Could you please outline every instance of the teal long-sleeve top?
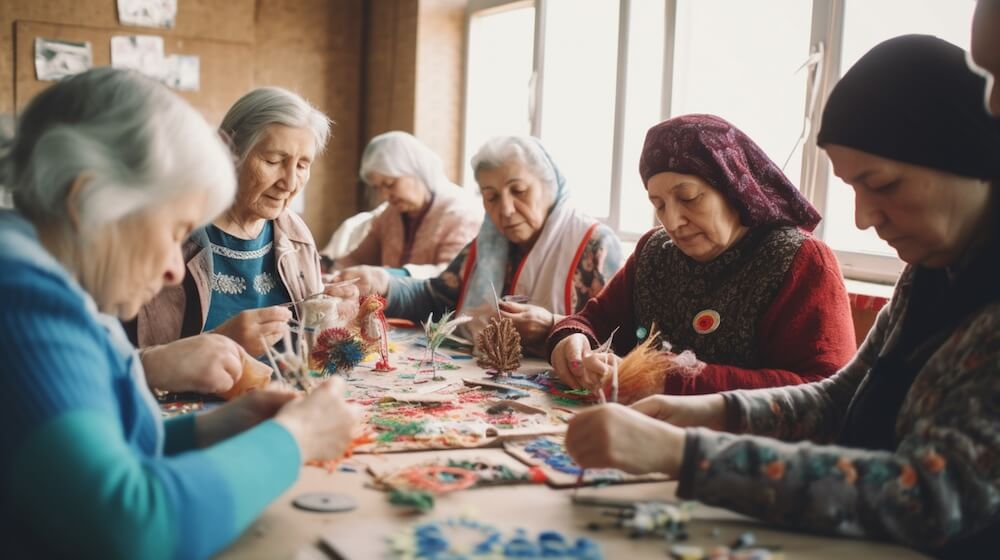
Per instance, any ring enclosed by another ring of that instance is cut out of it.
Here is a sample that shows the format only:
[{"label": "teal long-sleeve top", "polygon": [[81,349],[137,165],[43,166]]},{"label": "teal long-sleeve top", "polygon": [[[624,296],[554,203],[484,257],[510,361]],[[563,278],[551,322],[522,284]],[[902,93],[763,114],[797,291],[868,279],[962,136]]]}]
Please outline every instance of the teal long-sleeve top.
[{"label": "teal long-sleeve top", "polygon": [[114,317],[99,314],[93,301],[39,243],[33,226],[13,211],[0,211],[0,486],[0,527],[5,557],[144,558],[207,558],[237,537],[267,505],[293,483],[299,472],[300,456],[296,442],[282,426],[271,420],[206,449],[195,449],[195,417],[181,417],[164,423],[145,383],[140,360]]}]

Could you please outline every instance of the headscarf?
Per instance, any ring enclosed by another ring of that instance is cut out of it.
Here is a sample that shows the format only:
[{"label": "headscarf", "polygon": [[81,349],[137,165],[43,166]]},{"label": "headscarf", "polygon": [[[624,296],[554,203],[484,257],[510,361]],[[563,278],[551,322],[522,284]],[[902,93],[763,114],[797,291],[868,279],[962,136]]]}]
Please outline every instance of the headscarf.
[{"label": "headscarf", "polygon": [[968,70],[963,49],[935,37],[926,35],[905,35],[888,40],[871,49],[836,84],[826,104],[817,141],[819,145],[837,144],[889,159],[932,168],[966,177],[993,180],[1000,178],[1000,141],[996,122],[986,118],[983,104],[984,78]]},{"label": "headscarf", "polygon": [[812,232],[822,217],[763,150],[743,132],[722,118],[705,114],[690,114],[669,119],[652,127],[647,133],[638,168],[645,186],[653,175],[665,172],[673,172],[697,176],[722,193],[738,211],[743,224],[750,227],[763,226],[798,226]]}]

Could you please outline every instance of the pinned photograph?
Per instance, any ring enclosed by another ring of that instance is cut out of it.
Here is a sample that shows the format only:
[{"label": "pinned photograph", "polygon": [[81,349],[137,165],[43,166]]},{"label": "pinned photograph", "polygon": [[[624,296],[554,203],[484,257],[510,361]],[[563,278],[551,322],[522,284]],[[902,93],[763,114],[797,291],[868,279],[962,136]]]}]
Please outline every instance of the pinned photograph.
[{"label": "pinned photograph", "polygon": [[200,87],[200,57],[189,55],[175,55],[166,56],[165,63],[166,72],[164,82],[167,86],[179,91],[198,91]]},{"label": "pinned photograph", "polygon": [[147,35],[133,35],[129,36],[112,36],[111,41],[111,65],[115,68],[136,70],[152,78],[163,81],[166,76],[166,63],[164,55],[164,43],[162,37]]},{"label": "pinned photograph", "polygon": [[177,11],[177,0],[117,0],[118,13],[120,22],[124,25],[165,28],[171,28],[175,26]]},{"label": "pinned photograph", "polygon": [[56,81],[68,76],[83,72],[93,66],[92,48],[90,42],[73,42],[40,38],[35,38],[35,66],[37,79],[45,81]]}]

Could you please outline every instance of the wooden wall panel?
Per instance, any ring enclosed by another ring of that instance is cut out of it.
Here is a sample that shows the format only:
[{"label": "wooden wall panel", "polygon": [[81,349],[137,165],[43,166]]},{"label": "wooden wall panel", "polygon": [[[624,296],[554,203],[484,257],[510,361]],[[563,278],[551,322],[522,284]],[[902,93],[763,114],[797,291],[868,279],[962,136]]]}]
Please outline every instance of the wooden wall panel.
[{"label": "wooden wall panel", "polygon": [[[248,43],[234,43],[208,39],[180,38],[176,36],[144,30],[143,34],[164,36],[164,49],[166,54],[190,54],[200,56],[200,90],[192,92],[177,92],[202,112],[210,123],[217,125],[233,101],[253,86],[253,45]],[[34,38],[39,37],[72,41],[89,41],[92,46],[95,67],[110,65],[110,40],[112,36],[130,33],[122,28],[97,28],[74,25],[17,21],[15,25],[15,56],[14,99],[16,112],[22,110],[35,95],[55,83],[51,81],[39,81],[35,78],[34,59]]]},{"label": "wooden wall panel", "polygon": [[461,171],[468,163],[463,161],[462,147],[464,112],[464,44],[466,0],[421,0],[420,5],[417,41],[417,72],[415,99],[415,133],[445,161],[445,173],[456,183],[461,177]]}]

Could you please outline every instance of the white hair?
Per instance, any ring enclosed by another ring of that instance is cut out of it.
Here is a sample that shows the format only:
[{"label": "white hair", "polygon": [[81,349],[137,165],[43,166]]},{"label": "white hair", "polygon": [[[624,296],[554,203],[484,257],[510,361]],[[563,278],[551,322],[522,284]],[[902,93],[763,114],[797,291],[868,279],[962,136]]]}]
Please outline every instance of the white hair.
[{"label": "white hair", "polygon": [[261,87],[253,90],[243,96],[232,105],[222,120],[220,128],[230,139],[233,151],[237,158],[237,168],[241,167],[248,156],[262,139],[269,126],[277,124],[297,128],[308,128],[313,134],[317,153],[322,152],[330,135],[331,120],[323,113],[297,94],[285,89],[276,87]]},{"label": "white hair", "polygon": [[548,190],[550,195],[555,196],[558,190],[557,178],[555,170],[548,156],[537,139],[529,136],[513,135],[509,136],[496,136],[486,141],[473,156],[470,162],[475,176],[482,170],[492,170],[509,163],[517,163],[526,167],[539,179]]},{"label": "white hair", "polygon": [[231,204],[236,186],[231,156],[215,130],[189,104],[163,86],[134,72],[101,67],[68,78],[37,95],[19,118],[14,135],[0,145],[0,181],[12,194],[14,206],[33,222],[64,222],[67,212],[66,198],[69,187],[81,177],[85,178],[76,207],[84,233],[189,191],[209,194],[203,219],[210,220]]},{"label": "white hair", "polygon": [[413,135],[400,131],[391,131],[375,136],[367,145],[362,156],[359,174],[362,181],[370,184],[372,172],[392,177],[401,177],[406,176],[418,178],[430,191],[435,192],[443,186],[451,184],[445,174],[441,158]]}]

